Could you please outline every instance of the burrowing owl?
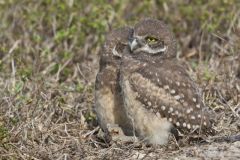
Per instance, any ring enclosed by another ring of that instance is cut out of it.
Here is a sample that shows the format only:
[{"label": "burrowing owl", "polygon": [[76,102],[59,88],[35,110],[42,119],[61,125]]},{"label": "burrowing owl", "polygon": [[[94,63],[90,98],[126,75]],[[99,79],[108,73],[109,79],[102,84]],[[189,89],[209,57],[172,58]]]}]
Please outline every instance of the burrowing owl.
[{"label": "burrowing owl", "polygon": [[95,110],[99,124],[104,131],[108,132],[109,125],[119,125],[122,129],[126,135],[130,135],[132,132],[132,128],[130,124],[123,105],[123,99],[121,93],[121,89],[119,83],[119,72],[121,60],[120,58],[123,51],[128,45],[129,40],[129,36],[134,32],[130,27],[122,27],[124,28],[117,29],[107,34],[105,43],[101,52],[100,63],[100,68],[96,78],[95,87]]},{"label": "burrowing owl", "polygon": [[120,72],[120,82],[123,94],[125,108],[128,116],[132,123],[135,130],[142,138],[146,138],[150,143],[157,144],[163,144],[167,142],[170,129],[174,126],[184,133],[188,132],[200,131],[204,133],[212,132],[212,125],[209,113],[205,111],[205,107],[202,101],[201,95],[196,85],[189,76],[185,70],[174,57],[176,56],[176,43],[173,35],[165,24],[160,21],[152,19],[146,19],[135,25],[132,39],[129,46],[131,50],[123,54]]}]

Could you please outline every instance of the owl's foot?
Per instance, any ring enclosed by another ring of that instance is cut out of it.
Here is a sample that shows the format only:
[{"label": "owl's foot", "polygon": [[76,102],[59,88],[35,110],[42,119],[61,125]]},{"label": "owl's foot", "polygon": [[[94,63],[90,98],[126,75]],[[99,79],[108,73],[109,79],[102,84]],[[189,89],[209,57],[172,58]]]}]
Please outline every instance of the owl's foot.
[{"label": "owl's foot", "polygon": [[125,143],[133,143],[138,141],[138,139],[134,136],[126,136],[123,131],[121,127],[116,124],[110,124],[112,125],[108,125],[108,133],[111,138],[111,140],[115,142],[120,142],[118,141]]}]

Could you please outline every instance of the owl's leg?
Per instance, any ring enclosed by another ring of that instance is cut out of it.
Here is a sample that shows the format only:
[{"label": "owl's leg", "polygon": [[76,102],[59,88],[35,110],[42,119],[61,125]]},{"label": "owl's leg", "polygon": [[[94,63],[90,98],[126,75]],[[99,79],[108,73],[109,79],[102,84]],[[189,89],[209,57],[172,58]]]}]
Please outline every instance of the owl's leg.
[{"label": "owl's leg", "polygon": [[97,137],[103,140],[108,143],[115,142],[127,143],[131,143],[138,142],[138,139],[134,136],[126,136],[123,131],[121,127],[118,126],[120,125],[114,124],[108,124],[107,131],[99,130],[98,135],[97,133]]},{"label": "owl's leg", "polygon": [[174,127],[172,127],[170,131],[178,142],[179,139],[180,137],[178,130]]}]

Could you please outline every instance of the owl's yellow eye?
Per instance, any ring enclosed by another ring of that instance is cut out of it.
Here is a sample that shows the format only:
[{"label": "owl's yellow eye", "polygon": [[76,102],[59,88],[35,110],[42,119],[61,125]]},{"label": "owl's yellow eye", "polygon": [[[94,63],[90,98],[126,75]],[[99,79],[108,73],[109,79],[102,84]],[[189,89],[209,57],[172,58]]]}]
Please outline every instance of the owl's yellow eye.
[{"label": "owl's yellow eye", "polygon": [[155,42],[159,39],[157,39],[153,37],[147,37],[145,38],[147,42]]}]

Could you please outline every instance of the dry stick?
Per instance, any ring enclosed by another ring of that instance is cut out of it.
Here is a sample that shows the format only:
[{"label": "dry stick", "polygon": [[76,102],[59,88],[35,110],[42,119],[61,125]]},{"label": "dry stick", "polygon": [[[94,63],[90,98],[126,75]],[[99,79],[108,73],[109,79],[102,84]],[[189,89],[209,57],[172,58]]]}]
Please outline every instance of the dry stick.
[{"label": "dry stick", "polygon": [[57,82],[59,79],[60,74],[63,69],[71,62],[72,58],[69,59],[65,62],[61,68],[60,67],[57,73],[56,80]]},{"label": "dry stick", "polygon": [[230,109],[235,116],[239,118],[240,118],[240,116],[237,114],[235,112],[227,102],[224,98],[219,91],[219,89],[217,89],[217,92],[222,101],[225,103],[228,108],[230,108]]},{"label": "dry stick", "polygon": [[96,128],[91,131],[90,131],[83,135],[83,137],[87,137],[93,134],[100,129],[100,127],[96,127]]},{"label": "dry stick", "polygon": [[236,135],[226,136],[220,136],[212,137],[208,139],[210,142],[228,142],[232,143],[238,141],[240,141],[240,134]]},{"label": "dry stick", "polygon": [[77,68],[80,75],[87,83],[88,81],[87,79],[81,70],[79,64],[77,64]]},{"label": "dry stick", "polygon": [[[147,153],[140,159],[143,160],[148,157],[148,155],[153,151],[151,150],[147,151]],[[137,158],[138,160],[139,158],[139,153]]]},{"label": "dry stick", "polygon": [[[232,142],[240,141],[240,133],[239,135],[223,136],[213,137],[209,138],[210,141],[217,142],[229,142],[234,143]],[[240,116],[236,114],[233,109],[229,106],[227,102],[223,97],[217,88],[217,92],[221,99],[230,109],[233,113],[235,115],[238,117]]]},{"label": "dry stick", "polygon": [[7,55],[4,56],[1,61],[2,62],[6,61],[7,58],[10,57],[10,56],[17,47],[18,49],[18,45],[21,41],[22,40],[17,40],[10,49]]},{"label": "dry stick", "polygon": [[227,35],[230,36],[232,28],[234,27],[234,25],[236,22],[239,16],[240,12],[238,11],[234,16],[229,26],[229,28],[227,32]]}]

